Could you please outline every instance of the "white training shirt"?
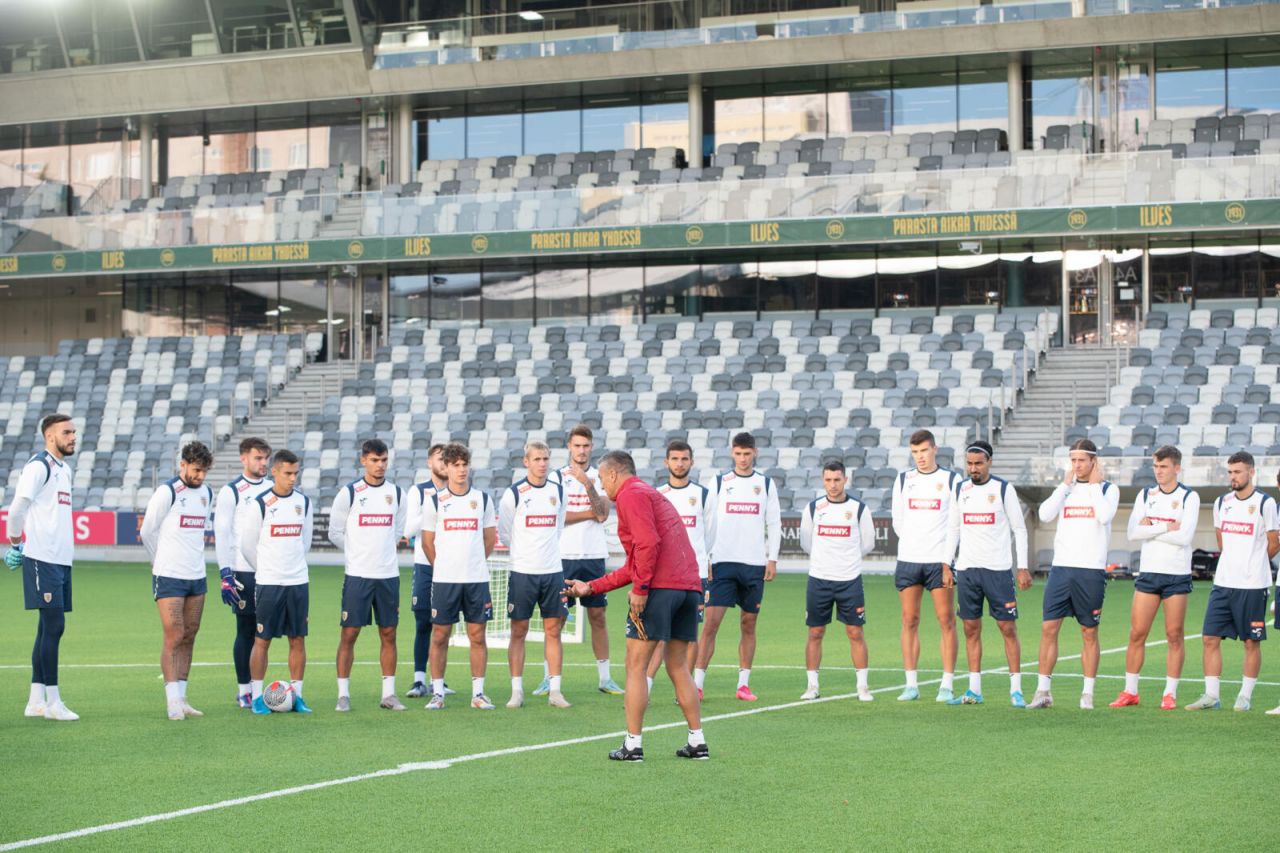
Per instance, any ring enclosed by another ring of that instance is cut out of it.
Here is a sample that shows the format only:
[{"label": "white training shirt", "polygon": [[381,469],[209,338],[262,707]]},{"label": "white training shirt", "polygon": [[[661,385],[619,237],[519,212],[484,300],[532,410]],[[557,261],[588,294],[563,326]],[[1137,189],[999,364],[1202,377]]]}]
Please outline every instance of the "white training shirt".
[{"label": "white training shirt", "polygon": [[768,562],[777,560],[781,542],[781,517],[777,491],[770,479],[757,470],[744,477],[731,470],[717,476],[714,492],[714,536],[711,552],[711,563],[730,562],[762,567]]},{"label": "white training shirt", "polygon": [[[560,542],[561,559],[602,559],[608,557],[608,542],[603,524],[593,519],[565,525]],[[571,475],[571,467],[567,466],[556,471],[554,478],[564,487],[564,499],[567,505],[566,512],[571,513],[589,511],[591,506],[586,487]],[[590,466],[585,473],[593,484],[597,495],[607,500],[596,468]]]},{"label": "white training shirt", "polygon": [[405,527],[405,507],[401,489],[388,481],[376,486],[369,484],[363,477],[342,487],[334,499],[329,516],[328,539],[345,554],[345,575],[373,579],[398,578],[399,570],[396,549]]},{"label": "white training shirt", "polygon": [[561,571],[560,539],[563,531],[566,510],[563,485],[549,478],[540,486],[534,485],[526,478],[520,480],[504,491],[498,509],[498,537],[509,548],[511,571],[526,574],[552,574]]},{"label": "white training shirt", "polygon": [[1222,547],[1214,579],[1215,586],[1237,589],[1269,589],[1271,585],[1271,564],[1267,554],[1268,532],[1277,530],[1276,501],[1256,488],[1249,498],[1241,500],[1232,491],[1218,498],[1214,505],[1214,527],[1221,533]]},{"label": "white training shirt", "polygon": [[[34,560],[65,566],[72,565],[74,553],[74,533],[72,507],[73,479],[71,468],[65,459],[59,460],[47,451],[41,451],[33,456],[24,466],[14,493],[14,500],[27,499],[30,503],[26,510],[21,529],[16,529],[14,524],[9,524],[8,534],[11,540],[25,535],[24,554]],[[11,519],[15,514],[12,505],[9,511]]]},{"label": "white training shirt", "polygon": [[428,494],[423,503],[420,526],[423,531],[435,531],[434,545],[436,560],[433,566],[433,583],[473,583],[489,581],[484,544],[484,529],[497,527],[493,503],[485,492],[472,488],[462,495],[456,495],[447,487],[434,494]]},{"label": "white training shirt", "polygon": [[825,496],[810,502],[802,513],[800,532],[800,545],[810,555],[809,575],[816,579],[839,582],[856,580],[861,574],[863,558],[875,548],[875,533],[872,514],[861,501],[846,493],[843,500],[834,502]]},{"label": "white training shirt", "polygon": [[173,477],[156,489],[147,506],[140,530],[140,538],[153,560],[153,575],[184,580],[198,580],[206,577],[205,553],[205,536],[213,501],[213,491],[207,484],[191,490],[179,477]]},{"label": "white training shirt", "polygon": [[406,525],[405,534],[413,539],[414,564],[430,566],[422,547],[420,520],[425,496],[445,488],[436,486],[431,479],[411,486],[405,498],[406,514]]},{"label": "white training shirt", "polygon": [[979,486],[968,478],[957,484],[949,515],[949,528],[946,550],[948,563],[959,548],[959,554],[952,566],[958,571],[974,568],[994,570],[1012,570],[1015,566],[1019,569],[1028,568],[1028,536],[1022,509],[1014,486],[1001,478],[992,476]]},{"label": "white training shirt", "polygon": [[[1140,574],[1190,575],[1194,538],[1200,510],[1200,500],[1197,494],[1179,482],[1168,494],[1158,487],[1144,488],[1136,497],[1127,528],[1129,540],[1142,543]],[[1168,524],[1173,521],[1178,521],[1179,530],[1170,532]],[[1145,517],[1154,522],[1148,526],[1141,523]]]},{"label": "white training shirt", "polygon": [[227,484],[218,492],[214,515],[215,549],[219,568],[229,567],[238,572],[253,572],[253,568],[248,564],[243,555],[238,535],[238,515],[254,499],[272,488],[274,482],[268,477],[258,480],[250,480],[241,474]]},{"label": "white training shirt", "polygon": [[310,548],[313,526],[313,508],[309,499],[296,489],[283,497],[272,490],[260,495],[244,507],[238,522],[243,554],[250,566],[256,570],[256,584],[285,586],[306,584],[309,580],[309,572],[306,556]]},{"label": "white training shirt", "polygon": [[705,580],[708,576],[709,556],[715,536],[716,502],[711,490],[700,484],[691,481],[682,487],[672,486],[669,481],[656,488],[675,508],[682,519],[698,564],[700,577]]},{"label": "white training shirt", "polygon": [[1076,481],[1071,487],[1061,482],[1039,508],[1039,520],[1045,525],[1057,519],[1052,566],[1084,568],[1105,571],[1111,535],[1111,525],[1119,505],[1119,488],[1106,481],[1096,484]]},{"label": "white training shirt", "polygon": [[898,538],[897,560],[919,563],[944,563],[950,556],[946,550],[951,503],[960,475],[951,470],[939,467],[926,475],[917,469],[901,472],[893,483],[891,507],[893,528]]}]

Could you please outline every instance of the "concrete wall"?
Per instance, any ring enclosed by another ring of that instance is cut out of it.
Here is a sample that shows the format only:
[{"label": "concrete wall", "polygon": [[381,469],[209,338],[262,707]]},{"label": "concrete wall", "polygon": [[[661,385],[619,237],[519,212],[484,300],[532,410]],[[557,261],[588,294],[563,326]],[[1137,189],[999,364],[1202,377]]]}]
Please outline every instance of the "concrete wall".
[{"label": "concrete wall", "polygon": [[122,298],[119,294],[121,287],[118,277],[94,278],[69,277],[43,281],[18,281],[0,282],[0,356],[49,354],[55,352],[59,341],[66,339],[101,337],[118,337],[121,333]]}]

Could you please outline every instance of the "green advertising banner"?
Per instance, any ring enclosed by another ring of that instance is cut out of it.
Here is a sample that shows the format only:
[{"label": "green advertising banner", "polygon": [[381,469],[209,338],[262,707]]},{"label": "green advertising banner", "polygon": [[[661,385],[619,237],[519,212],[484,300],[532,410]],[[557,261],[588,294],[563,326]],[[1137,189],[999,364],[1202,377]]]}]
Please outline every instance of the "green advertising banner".
[{"label": "green advertising banner", "polygon": [[378,263],[411,260],[580,255],[623,252],[832,245],[846,246],[962,239],[1164,232],[1209,229],[1280,227],[1280,198],[1244,202],[1234,201],[895,215],[646,225],[461,234],[443,234],[280,242],[0,255],[0,278],[347,263]]}]

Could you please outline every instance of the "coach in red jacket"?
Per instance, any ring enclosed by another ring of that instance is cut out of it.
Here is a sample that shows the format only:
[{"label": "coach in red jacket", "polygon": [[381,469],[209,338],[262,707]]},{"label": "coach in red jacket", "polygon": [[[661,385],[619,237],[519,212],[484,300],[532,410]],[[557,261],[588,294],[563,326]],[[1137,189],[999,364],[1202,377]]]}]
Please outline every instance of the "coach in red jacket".
[{"label": "coach in red jacket", "polygon": [[601,594],[631,584],[627,627],[625,708],[628,731],[623,746],[608,755],[612,760],[643,761],[641,732],[648,701],[646,670],[658,641],[666,641],[666,667],[689,727],[689,742],[676,753],[681,758],[706,759],[710,756],[701,729],[699,700],[686,664],[688,644],[696,642],[698,605],[701,598],[701,583],[697,563],[682,520],[670,502],[651,486],[636,477],[635,463],[629,453],[614,451],[606,454],[597,465],[601,484],[617,508],[617,533],[627,555],[623,567],[591,582],[571,581],[566,592],[575,597]]}]

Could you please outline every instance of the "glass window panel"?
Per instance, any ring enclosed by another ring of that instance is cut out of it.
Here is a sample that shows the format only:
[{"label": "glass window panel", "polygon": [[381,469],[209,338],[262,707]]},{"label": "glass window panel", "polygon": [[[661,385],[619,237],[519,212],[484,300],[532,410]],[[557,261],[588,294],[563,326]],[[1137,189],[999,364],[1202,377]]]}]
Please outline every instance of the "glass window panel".
[{"label": "glass window panel", "polygon": [[851,254],[841,257],[820,259],[816,266],[819,306],[821,312],[846,312],[851,311],[873,313],[875,306],[875,259],[869,254]]},{"label": "glass window panel", "polygon": [[[527,104],[524,116],[523,153],[529,154],[556,153],[581,150],[583,114],[572,101],[546,101]],[[596,150],[588,146],[583,150]]]},{"label": "glass window panel", "polygon": [[1029,109],[1032,129],[1033,147],[1039,150],[1043,145],[1049,126],[1078,124],[1082,122],[1092,122],[1092,67],[1088,62],[1068,65],[1030,66],[1030,94]]},{"label": "glass window panel", "polygon": [[[582,150],[591,151],[640,147],[640,107],[638,103],[611,105],[594,105],[589,101],[582,111]],[[568,149],[558,150],[576,150],[576,146]]]},{"label": "glass window panel", "polygon": [[[591,309],[593,321],[597,323],[622,323],[639,321],[642,315],[644,295],[644,269],[640,266],[619,266],[604,265],[591,267],[590,278]],[[539,286],[541,291],[541,277]]]},{"label": "glass window panel", "polygon": [[280,272],[279,329],[283,333],[323,331],[327,320],[328,281],[326,273],[319,270],[284,270]]},{"label": "glass window panel", "polygon": [[[684,150],[688,148],[688,106],[685,92],[671,92],[651,95],[652,101],[644,103],[641,108],[641,146],[656,148],[671,146]],[[673,100],[658,100],[669,98]]]},{"label": "glass window panel", "polygon": [[704,316],[719,315],[735,315],[753,318],[757,315],[758,293],[758,267],[755,261],[739,262],[727,261],[722,263],[707,263],[702,265],[702,288]]},{"label": "glass window panel", "polygon": [[466,120],[459,110],[457,115],[445,114],[427,114],[427,118],[419,120],[419,124],[425,123],[427,136],[427,150],[426,159],[436,160],[461,159],[466,156]]},{"label": "glass window panel", "polygon": [[126,278],[123,286],[124,306],[122,317],[122,333],[129,337],[154,336],[178,336],[183,334],[183,291],[181,274],[170,274]]},{"label": "glass window panel", "polygon": [[1008,98],[1008,71],[1006,62],[994,62],[985,58],[972,59],[965,57],[958,60],[957,93],[958,130],[979,130],[985,128],[996,128],[1007,129],[1009,109]]},{"label": "glass window panel", "polygon": [[827,112],[825,91],[805,93],[766,95],[763,99],[763,139],[781,141],[803,136],[825,136],[827,131]]},{"label": "glass window panel", "polygon": [[21,186],[23,182],[23,140],[22,128],[15,126],[0,128],[0,188]]},{"label": "glass window panel", "polygon": [[1280,112],[1280,42],[1269,38],[1266,45],[1256,50],[1232,49],[1228,57],[1227,84],[1227,96],[1229,111],[1234,114],[1265,113]]},{"label": "glass window panel", "polygon": [[223,335],[231,333],[228,303],[228,275],[224,272],[196,272],[185,275],[184,335]]},{"label": "glass window panel", "polygon": [[1152,306],[1191,304],[1193,296],[1191,239],[1181,238],[1153,237],[1150,242],[1150,298]]},{"label": "glass window panel", "polygon": [[303,47],[322,45],[347,44],[351,40],[342,0],[295,0],[295,5]]},{"label": "glass window panel", "polygon": [[0,45],[0,73],[20,73],[50,70],[64,67],[64,57],[53,15],[54,4],[39,2],[5,4],[3,35]]},{"label": "glass window panel", "polygon": [[529,323],[533,321],[535,278],[532,263],[516,263],[497,262],[484,264],[482,277],[483,289],[483,320],[486,325],[492,325],[516,322]]},{"label": "glass window panel", "polygon": [[230,53],[284,49],[298,47],[297,34],[293,25],[286,0],[270,0],[248,5],[240,0],[213,0],[212,7],[224,50]]},{"label": "glass window panel", "polygon": [[829,135],[872,134],[889,132],[892,120],[891,80],[887,63],[873,63],[865,66],[842,69],[831,76],[827,101]]},{"label": "glass window panel", "polygon": [[24,177],[24,183],[31,185],[46,181],[68,182],[69,173],[69,151],[66,138],[61,127],[50,126],[33,126],[29,130],[20,168]]},{"label": "glass window panel", "polygon": [[[1194,271],[1196,307],[1243,307],[1256,305],[1259,291],[1257,240],[1251,239],[1212,238],[1212,243],[1207,239],[1196,240],[1194,256]],[[1205,301],[1219,301],[1218,306],[1200,305]]]},{"label": "glass window panel", "polygon": [[129,14],[127,0],[62,0],[57,5],[57,11],[71,66],[78,67],[123,62],[135,62],[139,60],[137,41]]},{"label": "glass window panel", "polygon": [[390,277],[390,304],[389,309],[391,329],[401,328],[426,327],[429,317],[429,302],[431,279],[428,265],[417,265],[391,268]]},{"label": "glass window panel", "polygon": [[585,268],[544,267],[538,268],[536,283],[536,314],[538,323],[584,323],[588,321],[589,271]]},{"label": "glass window panel", "polygon": [[486,114],[473,114],[466,120],[466,157],[473,158],[522,154],[522,116],[518,113]]},{"label": "glass window panel", "polygon": [[[96,130],[72,132],[72,143],[69,152],[69,177],[77,196],[83,200],[92,197],[104,183],[120,177],[123,165],[121,161],[123,128],[103,128]],[[115,197],[113,187],[110,198]]]},{"label": "glass window panel", "polygon": [[881,312],[908,309],[933,308],[936,304],[936,259],[931,251],[927,252],[909,250],[901,253],[881,253],[877,259],[878,283],[878,304]]},{"label": "glass window panel", "polygon": [[180,177],[204,174],[204,147],[202,137],[198,135],[171,136],[167,139],[168,155],[168,175],[170,180]]},{"label": "glass window panel", "polygon": [[432,325],[451,326],[479,324],[480,318],[481,275],[478,269],[455,264],[432,265],[430,281],[430,308]]},{"label": "glass window panel", "polygon": [[774,314],[791,314],[811,317],[816,309],[816,262],[811,258],[800,257],[793,259],[762,261],[758,264],[761,310]]},{"label": "glass window panel", "polygon": [[733,87],[713,90],[715,146],[730,142],[737,143],[763,140],[763,100],[760,87]]},{"label": "glass window panel", "polygon": [[279,325],[279,284],[276,272],[260,270],[233,271],[231,279],[231,323],[236,334],[244,334],[250,332],[276,332]]},{"label": "glass window panel", "polygon": [[355,167],[361,162],[361,115],[359,105],[349,102],[331,102],[312,106],[309,113],[308,157],[309,167],[318,168],[341,165]]},{"label": "glass window panel", "polygon": [[1179,46],[1158,46],[1156,50],[1156,118],[1170,120],[1222,114],[1226,106],[1226,76],[1222,54],[1218,52],[1202,55],[1186,55]]},{"label": "glass window panel", "polygon": [[958,307],[995,310],[1000,304],[1000,292],[999,267],[995,256],[981,256],[961,255],[939,257],[939,293],[940,305],[943,310]]},{"label": "glass window panel", "polygon": [[1260,259],[1260,280],[1263,304],[1272,307],[1280,307],[1280,245],[1265,243],[1266,238],[1264,236],[1264,247]]},{"label": "glass window panel", "polygon": [[1048,306],[1061,308],[1061,262],[1056,252],[1043,252],[1049,248],[1057,249],[1057,240],[1051,244],[1043,240],[1039,245],[1034,242],[1001,241],[999,245],[1000,269],[999,277],[1004,288],[1004,307]]},{"label": "glass window panel", "polygon": [[203,3],[181,2],[157,2],[133,3],[133,9],[148,59],[175,59],[195,56],[214,55],[218,53],[217,41],[212,32],[208,15]]},{"label": "glass window panel", "polygon": [[908,134],[918,132],[952,131],[956,129],[957,103],[957,90],[954,70],[930,74],[896,74],[894,78],[893,103],[893,131],[897,134]]},{"label": "glass window panel", "polygon": [[700,302],[698,294],[700,282],[700,267],[695,264],[651,264],[645,267],[645,317],[667,315],[696,317],[700,315]]},{"label": "glass window panel", "polygon": [[254,135],[252,130],[226,133],[211,133],[204,154],[204,174],[232,174],[254,170],[253,156],[254,152]]}]

